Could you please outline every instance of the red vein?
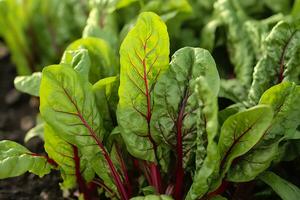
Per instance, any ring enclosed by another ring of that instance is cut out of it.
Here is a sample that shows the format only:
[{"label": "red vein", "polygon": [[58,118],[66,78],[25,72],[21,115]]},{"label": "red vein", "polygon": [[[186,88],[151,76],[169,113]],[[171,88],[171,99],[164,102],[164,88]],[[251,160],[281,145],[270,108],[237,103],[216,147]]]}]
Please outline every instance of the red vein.
[{"label": "red vein", "polygon": [[114,178],[115,184],[116,182],[117,187],[122,199],[127,200],[129,200],[129,198],[123,184],[119,175],[114,165],[101,141],[98,139],[96,134],[94,131],[86,121],[79,110],[77,105],[73,100],[72,98],[68,93],[65,88],[62,88],[68,98],[74,106],[78,114],[78,116],[84,125],[88,130],[91,136],[95,141],[99,147],[101,149],[107,163]]},{"label": "red vein", "polygon": [[123,158],[120,152],[120,150],[118,146],[116,146],[117,155],[119,163],[120,163],[121,169],[123,172],[125,178],[125,182],[127,187],[128,194],[131,195],[132,191],[130,181],[128,174],[128,172]]},{"label": "red vein", "polygon": [[188,93],[188,89],[186,88],[185,90],[184,97],[182,101],[180,106],[180,110],[178,116],[176,124],[177,132],[177,143],[176,150],[177,152],[176,179],[174,194],[176,200],[180,200],[182,197],[182,186],[184,177],[183,162],[183,155],[182,132],[183,120],[186,104],[189,96]]},{"label": "red vein", "polygon": [[84,197],[85,200],[90,200],[91,198],[90,196],[84,180],[81,175],[80,166],[80,160],[78,152],[78,148],[76,146],[72,145],[73,151],[73,155],[74,155],[73,159],[75,164],[75,174],[77,182],[79,189],[79,191],[83,193]]},{"label": "red vein", "polygon": [[47,160],[47,162],[51,165],[55,167],[59,166],[58,165],[54,160],[47,156],[34,153],[27,153],[25,154],[30,155],[36,157],[41,157]]},{"label": "red vein", "polygon": [[[145,56],[142,60],[141,58],[136,51],[136,49],[135,48],[135,53],[141,62],[143,67],[143,78],[145,86],[145,92],[147,103],[147,115],[146,113],[147,118],[146,119],[148,127],[148,137],[153,147],[155,155],[156,155],[157,147],[154,140],[151,135],[150,128],[150,122],[152,114],[151,111],[151,98],[149,88],[148,78],[147,75],[148,75],[147,70],[146,60]],[[161,179],[160,172],[157,165],[154,163],[150,163],[149,166],[151,174],[152,181],[153,185],[156,189],[159,194],[161,191]],[[143,43],[144,53],[146,57],[146,55],[147,43],[150,38],[152,33],[146,38],[146,40],[144,44]]]}]

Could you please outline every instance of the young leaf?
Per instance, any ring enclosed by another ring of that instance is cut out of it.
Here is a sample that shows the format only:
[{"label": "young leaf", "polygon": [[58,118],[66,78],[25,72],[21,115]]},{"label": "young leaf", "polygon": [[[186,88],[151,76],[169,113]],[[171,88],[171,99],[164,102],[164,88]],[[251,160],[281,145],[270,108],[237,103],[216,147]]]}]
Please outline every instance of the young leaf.
[{"label": "young leaf", "polygon": [[65,51],[61,60],[61,63],[64,64],[68,64],[70,65],[78,72],[88,79],[91,65],[90,56],[89,58],[88,51],[85,49],[80,49],[78,50],[69,50]]},{"label": "young leaf", "polygon": [[[116,15],[114,13],[110,13],[107,11],[108,7],[107,5],[94,5],[89,14],[88,21],[87,19],[87,24],[84,29],[83,32],[82,36],[83,38],[92,37],[100,38],[106,41],[111,47],[115,49],[115,51],[119,48],[118,44],[119,40],[118,35],[118,27]],[[105,2],[99,1],[103,4],[107,3],[108,2],[103,3]]]},{"label": "young leaf", "polygon": [[43,140],[44,140],[44,125],[45,125],[44,121],[40,115],[38,114],[36,118],[36,125],[27,132],[25,136],[24,141],[26,143],[31,139],[34,137],[38,137]]},{"label": "young leaf", "polygon": [[283,140],[293,138],[297,128],[300,123],[299,114],[300,116],[300,87],[295,85],[296,84],[288,82],[284,82],[275,86],[274,86],[265,92],[261,97],[260,104],[269,105],[273,109],[274,113],[274,117],[269,127],[265,132],[263,137],[260,142],[252,149],[246,154],[241,157],[230,169],[228,173],[227,180],[238,182],[243,181],[249,181],[255,178],[258,174],[262,172],[270,166],[271,162],[275,159],[278,154],[279,143]]},{"label": "young leaf", "polygon": [[275,174],[276,173],[266,171],[261,175],[259,177],[262,181],[270,186],[282,199],[283,200],[296,200],[300,199],[300,190],[298,187],[291,183],[287,181]]},{"label": "young leaf", "polygon": [[17,76],[14,81],[15,88],[20,91],[24,93],[31,94],[29,95],[35,96],[39,96],[39,91],[41,79],[42,74],[40,73],[42,72],[36,72],[31,75],[25,76]]},{"label": "young leaf", "polygon": [[263,45],[264,53],[262,57],[258,62],[255,67],[253,77],[253,81],[250,89],[248,98],[251,104],[257,104],[261,96],[266,90],[275,85],[284,81],[289,81],[299,83],[300,68],[298,67],[300,63],[298,57],[300,50],[300,32],[298,27],[294,24],[282,21],[275,26],[265,40]]},{"label": "young leaf", "polygon": [[50,173],[51,169],[57,167],[54,161],[45,156],[35,154],[31,152],[26,148],[19,144],[15,142],[6,140],[2,140],[0,143],[0,179],[8,178],[11,177],[15,177],[23,174],[28,171],[37,175],[41,177],[45,175]]},{"label": "young leaf", "polygon": [[144,12],[139,16],[136,24],[126,37],[123,42],[120,49],[120,58],[121,66],[120,75],[119,102],[117,112],[117,117],[121,133],[127,146],[128,151],[133,155],[144,160],[155,161],[156,142],[157,136],[153,135],[150,124],[153,108],[153,89],[159,76],[168,68],[169,58],[169,40],[167,30],[165,25],[160,18],[156,14],[149,12]]},{"label": "young leaf", "polygon": [[73,50],[86,49],[88,52],[88,54],[90,58],[91,63],[89,77],[90,82],[93,83],[97,82],[100,79],[116,75],[118,72],[118,65],[117,65],[115,56],[112,51],[108,43],[103,40],[98,38],[88,37],[89,38],[84,38],[77,40],[72,43],[67,47],[66,52],[70,50],[75,51]]},{"label": "young leaf", "polygon": [[200,106],[201,110],[198,114],[197,126],[198,132],[197,130],[196,146],[196,168],[192,184],[185,199],[188,200],[192,200],[201,198],[208,190],[210,187],[212,179],[218,169],[220,161],[220,157],[218,151],[216,140],[217,133],[218,129],[218,114],[217,93],[211,89],[209,82],[206,77],[200,76],[196,81],[196,95],[198,102],[198,106]]},{"label": "young leaf", "polygon": [[72,68],[58,65],[55,65],[44,68],[41,85],[40,100],[40,110],[42,115],[45,120],[55,131],[60,133],[60,137],[67,142],[72,144],[78,148],[82,154],[91,164],[96,173],[104,180],[111,189],[115,189],[114,184],[118,187],[119,195],[124,199],[128,199],[120,177],[115,168],[103,143],[103,137],[105,136],[106,132],[103,127],[102,119],[97,110],[95,99],[92,89],[92,85],[82,76]]},{"label": "young leaf", "polygon": [[259,141],[270,124],[273,116],[272,108],[264,105],[259,105],[231,116],[225,121],[222,127],[219,140],[218,147],[221,158],[220,168],[221,174],[221,178],[223,178],[232,163],[234,159],[246,153]]},{"label": "young leaf", "polygon": [[103,118],[103,121],[105,129],[110,132],[115,127],[117,123],[115,114],[117,106],[118,100],[119,77],[115,76],[113,77],[108,77],[100,80],[93,85],[93,93],[95,94],[97,107],[100,113]]}]

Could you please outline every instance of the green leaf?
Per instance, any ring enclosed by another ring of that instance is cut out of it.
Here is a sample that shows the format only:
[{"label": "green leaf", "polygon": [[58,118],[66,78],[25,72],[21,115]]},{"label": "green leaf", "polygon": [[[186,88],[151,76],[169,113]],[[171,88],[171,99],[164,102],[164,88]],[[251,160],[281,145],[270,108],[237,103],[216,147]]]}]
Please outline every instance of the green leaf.
[{"label": "green leaf", "polygon": [[215,3],[215,11],[224,24],[228,30],[227,35],[227,46],[231,62],[234,66],[234,71],[237,78],[243,86],[249,87],[252,79],[253,65],[255,61],[255,57],[254,53],[252,49],[251,42],[248,34],[245,29],[244,24],[248,19],[248,16],[246,15],[238,1],[234,0],[220,0]]},{"label": "green leaf", "polygon": [[15,177],[23,174],[28,171],[37,175],[41,177],[45,175],[50,173],[51,169],[55,167],[49,163],[47,158],[44,156],[35,154],[31,152],[26,148],[19,144],[15,142],[6,140],[2,140],[0,143],[0,179],[8,178],[11,177]]},{"label": "green leaf", "polygon": [[85,27],[83,31],[83,38],[92,37],[100,38],[106,41],[113,48],[117,49],[119,48],[118,44],[119,40],[118,35],[118,28],[117,19],[114,13],[108,13],[107,8],[104,4],[100,6],[94,6],[92,10],[91,10],[87,21],[87,25]]},{"label": "green leaf", "polygon": [[25,76],[17,76],[14,81],[15,88],[20,91],[24,93],[31,94],[29,95],[35,96],[39,96],[39,91],[41,79],[42,74],[40,73],[42,72],[36,72],[31,75]]},{"label": "green leaf", "polygon": [[153,114],[151,120],[152,133],[160,137],[165,143],[171,147],[178,145],[178,137],[182,137],[182,142],[180,145],[183,149],[183,154],[188,156],[183,158],[185,167],[195,148],[191,149],[195,141],[197,133],[197,126],[198,114],[201,109],[199,106],[198,97],[195,93],[196,79],[200,76],[205,77],[212,95],[216,96],[219,89],[219,77],[215,63],[212,57],[208,51],[200,48],[185,47],[175,52],[170,63],[170,67],[160,78],[155,86],[153,99],[155,103],[153,107]]},{"label": "green leaf", "polygon": [[79,39],[75,41],[67,47],[66,52],[70,50],[74,50],[73,51],[81,49],[86,49],[90,58],[91,63],[89,77],[90,82],[93,83],[97,82],[100,79],[116,75],[118,72],[118,68],[117,61],[114,54],[111,49],[107,42],[101,39],[92,37],[87,37],[89,38],[85,38]]},{"label": "green leaf", "polygon": [[274,110],[274,117],[260,142],[252,149],[234,164],[230,169],[228,173],[227,179],[231,181],[240,182],[249,181],[255,178],[260,173],[269,167],[271,163],[278,155],[278,148],[280,147],[282,140],[291,139],[295,137],[296,130],[300,123],[299,114],[300,116],[300,87],[295,85],[294,83],[284,82],[275,86],[274,86],[265,92],[261,97],[260,104],[264,105],[268,105]]},{"label": "green leaf", "polygon": [[229,117],[232,115],[244,110],[245,110],[245,106],[243,104],[239,103],[231,105],[224,109],[220,111],[219,111],[218,115],[219,125],[222,126],[223,124],[227,119]]},{"label": "green leaf", "polygon": [[212,90],[207,77],[200,76],[196,81],[196,94],[198,101],[198,105],[201,109],[201,112],[198,112],[197,129],[196,148],[196,168],[195,173],[193,178],[193,182],[190,188],[186,197],[187,200],[192,200],[201,198],[208,190],[210,187],[212,179],[218,169],[220,161],[220,157],[218,151],[216,140],[216,138],[218,131],[218,114],[217,93],[213,90]]},{"label": "green leaf", "polygon": [[216,195],[218,196],[215,196],[209,199],[212,200],[226,200],[228,199],[220,195]]},{"label": "green leaf", "polygon": [[26,143],[31,139],[35,137],[39,137],[40,139],[44,140],[44,125],[45,125],[44,121],[40,115],[38,114],[36,118],[36,125],[27,132],[25,136],[24,141]]},{"label": "green leaf", "polygon": [[296,28],[294,24],[281,21],[275,26],[265,40],[263,45],[264,53],[261,58],[258,62],[255,67],[253,77],[253,81],[249,93],[249,100],[251,104],[257,104],[261,96],[266,90],[275,85],[284,81],[289,81],[299,83],[300,70],[299,66],[300,62],[298,58],[298,55],[300,51],[300,31]]},{"label": "green leaf", "polygon": [[95,94],[97,107],[103,119],[104,126],[106,130],[110,132],[115,127],[117,123],[116,120],[116,116],[115,114],[118,102],[118,95],[119,81],[119,77],[115,76],[114,77],[110,77],[102,79],[97,82],[93,85],[93,93]]},{"label": "green leaf", "polygon": [[300,86],[290,82],[284,82],[275,86],[274,86],[265,92],[260,99],[259,104],[267,105],[271,106],[274,111],[274,118],[272,122],[272,126],[268,130],[264,137],[264,139],[274,138],[276,136],[280,136],[284,137],[288,139],[291,136],[293,136],[297,128],[300,124],[300,117],[299,119],[300,111]]},{"label": "green leaf", "polygon": [[241,84],[239,80],[235,79],[231,79],[225,80],[226,79],[221,79],[220,89],[219,93],[219,97],[221,97],[229,99],[236,103],[242,102],[247,99],[247,89]]},{"label": "green leaf", "polygon": [[72,144],[78,148],[82,154],[90,163],[95,171],[105,182],[109,188],[115,190],[115,186],[110,173],[109,174],[108,162],[110,162],[109,156],[102,142],[102,140],[106,133],[103,127],[102,119],[97,110],[95,99],[92,89],[92,85],[86,81],[87,80],[72,68],[59,65],[44,67],[41,85],[40,102],[40,109],[43,119],[53,128],[55,132],[59,132],[60,137],[67,142]]},{"label": "green leaf", "polygon": [[91,65],[90,56],[89,58],[88,51],[85,49],[81,49],[77,50],[69,50],[65,51],[61,61],[62,64],[67,64],[71,65],[74,69],[88,79]]},{"label": "green leaf", "polygon": [[221,128],[221,131],[218,146],[219,152],[221,157],[220,168],[221,174],[221,178],[223,178],[228,170],[234,159],[248,152],[254,145],[258,143],[270,124],[272,120],[273,114],[272,109],[268,106],[263,105],[259,105],[231,116],[226,120]]},{"label": "green leaf", "polygon": [[[59,137],[58,132],[55,132],[50,126],[46,124],[44,129],[45,135],[45,143],[44,147],[49,156],[58,164],[61,175],[63,179],[63,183],[61,184],[62,188],[67,189],[75,187],[77,183],[76,170],[77,166],[80,171],[80,176],[82,176],[84,180],[88,182],[92,180],[94,176],[94,170],[88,164],[87,160],[81,155],[80,151],[76,153],[76,147],[65,141]],[[75,160],[78,155],[80,167],[75,165]]]},{"label": "green leaf", "polygon": [[300,0],[295,0],[294,3],[291,14],[293,17],[298,18],[300,17],[300,13],[299,15],[300,11]]},{"label": "green leaf", "polygon": [[173,200],[173,198],[167,195],[146,195],[148,196],[144,196],[134,197],[129,200]]},{"label": "green leaf", "polygon": [[260,180],[261,180],[272,188],[282,199],[283,200],[296,200],[300,199],[300,190],[298,187],[291,183],[285,180],[274,173],[272,172],[267,172],[269,171],[265,172],[261,175],[259,176]]},{"label": "green leaf", "polygon": [[163,74],[168,67],[169,59],[169,40],[166,26],[156,14],[149,12],[143,12],[139,17],[135,26],[128,34],[121,45],[120,52],[121,71],[120,73],[119,102],[117,112],[117,117],[120,129],[128,150],[133,156],[146,160],[153,161],[155,160],[155,152],[156,145],[154,139],[155,137],[150,129],[150,123],[153,106],[153,89],[160,75]]},{"label": "green leaf", "polygon": [[215,46],[216,38],[216,33],[217,29],[222,23],[222,22],[218,17],[213,15],[213,16],[212,20],[207,23],[204,27],[201,32],[200,45],[200,47],[204,48],[212,52]]}]

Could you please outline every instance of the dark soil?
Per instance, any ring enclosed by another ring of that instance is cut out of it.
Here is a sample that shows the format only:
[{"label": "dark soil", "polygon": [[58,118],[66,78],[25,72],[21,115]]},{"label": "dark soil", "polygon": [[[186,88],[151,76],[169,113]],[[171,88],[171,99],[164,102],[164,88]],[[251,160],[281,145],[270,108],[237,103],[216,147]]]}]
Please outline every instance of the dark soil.
[{"label": "dark soil", "polygon": [[[42,139],[34,138],[24,145],[24,138],[26,132],[35,125],[35,119],[38,112],[38,105],[39,103],[37,98],[33,98],[28,95],[22,94],[14,89],[13,81],[16,75],[15,67],[11,64],[8,54],[0,59],[0,135],[0,140],[13,140],[26,146],[29,149],[34,152],[43,154],[44,152]],[[40,199],[57,200],[62,199],[62,193],[59,187],[60,178],[58,172],[54,172],[41,178],[35,175],[27,173],[19,177],[0,180],[0,200],[36,200]]]}]

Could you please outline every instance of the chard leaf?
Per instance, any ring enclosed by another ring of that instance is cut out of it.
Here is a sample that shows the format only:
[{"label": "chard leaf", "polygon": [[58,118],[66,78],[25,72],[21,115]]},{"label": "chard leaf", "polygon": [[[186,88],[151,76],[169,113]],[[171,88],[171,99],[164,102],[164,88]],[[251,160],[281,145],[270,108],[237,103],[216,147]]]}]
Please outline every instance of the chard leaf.
[{"label": "chard leaf", "polygon": [[300,197],[300,189],[295,185],[285,180],[279,176],[272,172],[267,171],[265,172],[259,176],[260,180],[261,180],[272,188],[282,199],[283,200],[298,200]]},{"label": "chard leaf", "polygon": [[260,173],[269,167],[271,163],[278,155],[278,149],[281,141],[287,139],[294,139],[296,130],[300,123],[299,114],[300,116],[300,87],[295,85],[294,83],[284,82],[275,86],[274,86],[265,92],[261,97],[260,104],[268,105],[274,110],[274,117],[268,129],[266,130],[262,139],[257,145],[246,154],[241,157],[230,169],[228,173],[227,179],[231,181],[239,182],[249,181],[255,178]]},{"label": "chard leaf", "polygon": [[198,113],[200,109],[198,100],[199,96],[195,94],[196,78],[203,75],[207,80],[210,91],[216,96],[219,89],[219,78],[215,63],[210,53],[206,50],[198,48],[184,47],[173,54],[169,69],[160,78],[157,82],[154,92],[154,102],[152,119],[151,123],[152,131],[155,135],[159,135],[164,142],[172,148],[173,147],[177,146],[177,154],[181,167],[185,168],[189,159],[195,148],[191,148],[195,145],[195,140],[197,136],[197,127]]},{"label": "chard leaf", "polygon": [[114,13],[108,13],[107,8],[104,4],[99,6],[95,5],[91,11],[90,11],[86,26],[85,27],[83,31],[83,38],[92,37],[100,38],[106,41],[110,46],[115,48],[116,50],[118,47],[118,29],[116,17]]},{"label": "chard leaf", "polygon": [[173,198],[167,195],[146,195],[148,196],[144,196],[134,197],[129,200],[173,200]]},{"label": "chard leaf", "polygon": [[69,50],[65,51],[61,61],[62,64],[68,64],[70,65],[78,72],[88,79],[89,77],[89,73],[91,65],[90,56],[89,58],[88,51],[85,49],[81,49],[77,50]]},{"label": "chard leaf", "polygon": [[300,11],[300,0],[295,0],[294,3],[291,14],[295,19],[296,17],[296,19],[300,17],[300,13],[299,15]]},{"label": "chard leaf", "polygon": [[190,188],[186,197],[186,200],[192,200],[201,198],[208,190],[210,187],[212,179],[218,169],[220,161],[220,157],[218,151],[216,140],[217,133],[218,129],[218,113],[217,94],[212,90],[206,77],[200,76],[196,81],[196,89],[195,89],[198,102],[198,106],[201,108],[201,112],[198,112],[197,128],[196,149],[196,168],[195,173],[193,178],[193,182]]},{"label": "chard leaf", "polygon": [[221,178],[225,176],[234,159],[246,153],[256,144],[257,144],[267,129],[271,122],[273,115],[272,109],[268,106],[264,105],[259,105],[231,116],[226,120],[221,128],[221,131],[218,146],[219,151],[221,158],[220,166]]},{"label": "chard leaf", "polygon": [[248,34],[244,26],[245,21],[248,20],[248,17],[243,10],[238,1],[234,0],[220,0],[215,3],[215,12],[221,17],[219,17],[225,25],[228,30],[227,39],[227,46],[229,53],[231,63],[234,65],[234,71],[237,78],[243,86],[249,87],[252,79],[253,65],[255,61],[255,55],[252,49],[251,42]]},{"label": "chard leaf", "polygon": [[248,97],[251,104],[257,104],[262,94],[269,88],[283,81],[291,81],[297,83],[299,83],[300,70],[299,65],[300,65],[300,61],[298,57],[300,50],[300,31],[294,24],[282,21],[275,26],[265,40],[263,45],[264,53],[261,58],[256,65],[254,69],[253,80],[249,93]]},{"label": "chard leaf", "polygon": [[78,182],[79,188],[82,189],[80,184],[84,184],[86,180],[88,182],[92,180],[94,176],[94,171],[87,163],[87,159],[83,158],[80,152],[76,146],[72,145],[61,138],[59,136],[50,126],[46,124],[44,129],[45,137],[45,149],[49,156],[58,164],[61,175],[63,179],[63,183],[61,184],[62,188],[67,189],[74,188]]},{"label": "chard leaf", "polygon": [[106,132],[103,127],[102,119],[97,109],[95,98],[92,89],[92,85],[86,81],[87,80],[72,68],[59,65],[44,67],[41,85],[40,102],[40,110],[43,118],[55,131],[60,133],[60,137],[67,142],[77,147],[85,158],[90,162],[98,176],[103,179],[109,188],[115,191],[115,183],[119,189],[122,188],[120,177],[115,168],[103,143],[103,137],[105,136]]},{"label": "chard leaf", "polygon": [[219,95],[219,97],[223,97],[231,100],[236,103],[242,102],[247,99],[247,89],[241,85],[239,80],[235,79],[231,79],[225,80],[227,79],[221,79]]},{"label": "chard leaf", "polygon": [[115,76],[111,77],[108,77],[100,80],[93,85],[93,93],[95,94],[97,107],[103,119],[104,126],[106,130],[110,132],[115,127],[117,123],[115,114],[117,106],[118,100],[119,77]]},{"label": "chard leaf", "polygon": [[42,72],[35,72],[35,73],[25,76],[17,76],[14,81],[15,88],[21,92],[29,94],[33,96],[39,96],[39,91],[41,79],[42,74],[40,73]]},{"label": "chard leaf", "polygon": [[215,196],[209,199],[212,200],[226,200],[228,199],[220,195],[216,195],[218,196]]},{"label": "chard leaf", "polygon": [[23,174],[28,171],[37,175],[41,177],[47,174],[49,174],[52,168],[56,167],[56,165],[52,160],[45,156],[39,155],[31,152],[23,146],[15,142],[6,140],[2,140],[0,143],[0,179],[8,178],[11,177],[15,177]]},{"label": "chard leaf", "polygon": [[[195,91],[196,81],[196,77],[203,76],[207,82],[208,89],[216,99],[219,88],[219,77],[215,63],[212,57],[208,51],[203,49],[187,47],[179,50],[172,56],[172,60],[170,64],[170,68],[158,80],[154,90],[154,100],[153,113],[151,121],[152,133],[161,137],[164,142],[171,147],[176,147],[177,165],[177,174],[175,191],[179,191],[181,187],[182,181],[179,177],[184,175],[184,168],[188,167],[188,163],[195,152],[196,147],[195,141],[197,137],[197,121],[198,123],[200,109],[198,100],[201,96],[197,95]],[[205,155],[205,152],[198,151],[200,152]],[[196,165],[200,167],[200,163]]]},{"label": "chard leaf", "polygon": [[24,137],[24,142],[26,143],[31,139],[34,137],[38,137],[42,139],[43,141],[44,139],[44,125],[45,125],[44,121],[40,115],[38,114],[36,118],[36,126],[35,126],[29,130],[26,134],[25,139]]},{"label": "chard leaf", "polygon": [[136,24],[126,37],[123,42],[120,49],[120,55],[121,69],[120,73],[119,102],[117,112],[117,117],[120,129],[128,150],[133,156],[150,161],[155,161],[155,153],[157,136],[153,134],[150,128],[150,124],[153,108],[153,89],[160,74],[163,74],[168,67],[169,57],[169,40],[166,26],[156,14],[149,12],[144,12],[139,16]]},{"label": "chard leaf", "polygon": [[91,63],[90,68],[89,79],[91,83],[95,83],[96,82],[100,79],[116,75],[118,72],[118,70],[115,56],[107,42],[101,39],[92,37],[88,37],[86,38],[78,39],[72,43],[67,47],[66,52],[70,50],[74,51],[77,50],[82,49],[86,49],[90,58]]}]

